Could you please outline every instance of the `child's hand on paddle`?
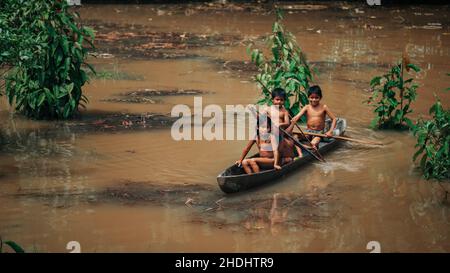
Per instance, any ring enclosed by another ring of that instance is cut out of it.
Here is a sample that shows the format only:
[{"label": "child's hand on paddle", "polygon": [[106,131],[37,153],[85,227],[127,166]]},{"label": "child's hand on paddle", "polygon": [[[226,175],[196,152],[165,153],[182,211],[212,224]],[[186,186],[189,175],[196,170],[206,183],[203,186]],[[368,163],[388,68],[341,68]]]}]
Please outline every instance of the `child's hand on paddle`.
[{"label": "child's hand on paddle", "polygon": [[328,137],[332,137],[333,135],[333,131],[328,131],[324,134]]},{"label": "child's hand on paddle", "polygon": [[239,160],[234,163],[239,167],[243,166],[242,165],[242,160]]},{"label": "child's hand on paddle", "polygon": [[274,165],[274,169],[279,170],[281,170],[282,169],[280,165]]}]

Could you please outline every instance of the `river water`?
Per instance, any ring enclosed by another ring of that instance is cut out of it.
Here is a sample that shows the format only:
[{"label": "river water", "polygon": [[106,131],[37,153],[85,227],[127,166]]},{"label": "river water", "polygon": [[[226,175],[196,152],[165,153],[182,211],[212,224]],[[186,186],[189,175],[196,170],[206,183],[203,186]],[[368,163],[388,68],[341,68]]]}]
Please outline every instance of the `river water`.
[{"label": "river water", "polygon": [[[4,100],[1,105],[0,202],[0,234],[4,240],[14,240],[30,252],[68,252],[65,245],[70,241],[79,241],[83,252],[367,252],[366,246],[369,241],[379,241],[382,252],[450,252],[450,208],[440,184],[424,180],[411,159],[414,152],[415,139],[409,132],[373,131],[368,128],[372,116],[371,109],[361,103],[369,97],[368,84],[372,77],[384,73],[406,50],[413,62],[423,69],[415,77],[420,86],[418,99],[413,105],[412,119],[427,114],[436,93],[448,108],[450,95],[442,90],[449,87],[450,57],[450,6],[432,6],[370,7],[362,4],[326,3],[313,5],[285,4],[285,23],[320,74],[316,81],[324,92],[324,101],[334,113],[348,120],[347,136],[386,142],[386,146],[380,147],[343,143],[340,148],[326,155],[327,163],[314,162],[273,184],[235,195],[224,195],[217,186],[216,175],[238,159],[246,141],[173,141],[169,126],[138,129],[124,125],[78,130],[70,124],[84,122],[31,121],[12,113]],[[89,59],[98,69],[111,75],[92,79],[84,90],[90,101],[84,115],[96,120],[93,124],[101,126],[100,115],[115,114],[126,121],[127,115],[170,114],[172,107],[178,104],[193,106],[194,100],[192,95],[152,97],[150,103],[135,103],[117,100],[122,93],[144,90],[200,90],[204,104],[230,105],[255,103],[260,92],[250,78],[255,72],[247,62],[246,44],[251,40],[263,47],[262,37],[270,32],[274,14],[259,6],[232,4],[228,6],[197,4],[193,5],[85,5],[78,9],[86,23],[98,30],[98,57]],[[147,40],[153,34],[157,40]]]}]

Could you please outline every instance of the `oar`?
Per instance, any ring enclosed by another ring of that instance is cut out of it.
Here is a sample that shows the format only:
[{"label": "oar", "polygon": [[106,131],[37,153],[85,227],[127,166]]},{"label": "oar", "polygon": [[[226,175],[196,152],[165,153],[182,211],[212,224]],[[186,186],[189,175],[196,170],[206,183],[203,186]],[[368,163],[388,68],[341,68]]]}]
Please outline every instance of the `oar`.
[{"label": "oar", "polygon": [[[316,146],[312,145],[311,141],[306,137],[304,132],[303,131],[296,122],[295,124],[296,128],[298,128],[299,129],[302,136],[308,141],[310,145],[317,154],[322,160],[321,161],[325,162],[325,160],[321,154],[320,153]],[[292,121],[293,118],[292,117],[288,112],[289,117]]]},{"label": "oar", "polygon": [[371,141],[356,139],[348,137],[338,136],[332,136],[328,137],[327,135],[318,133],[313,133],[307,132],[303,134],[320,137],[329,138],[334,138],[338,140],[340,140],[356,142],[364,144],[373,145],[386,145],[383,143],[379,142]]},{"label": "oar", "polygon": [[280,128],[278,129],[282,132],[289,138],[293,141],[295,145],[301,148],[303,147],[305,150],[318,160],[322,162],[325,162],[325,160],[321,157],[318,156],[314,153],[309,150],[306,146],[301,143],[295,138],[288,133],[282,128]]},{"label": "oar", "polygon": [[[295,145],[301,148],[303,148],[314,157],[318,160],[322,162],[326,162],[325,161],[324,159],[319,157],[308,149],[305,145],[302,144],[296,139],[291,135],[284,130],[284,129],[277,126],[272,122],[271,121],[272,126],[276,127],[277,128],[289,138],[293,141]],[[258,110],[254,109],[258,115],[261,115]],[[267,115],[266,115],[269,120],[271,120],[271,118]],[[256,118],[258,118],[257,116]]]},{"label": "oar", "polygon": [[[313,156],[322,162],[326,162],[325,160],[318,150],[311,142],[304,134],[302,130],[298,125],[299,124],[295,123],[296,126],[300,131],[303,136],[308,142],[310,146],[310,147],[318,154]],[[271,91],[260,81],[261,80],[256,79],[261,85],[264,88],[269,92]],[[307,147],[301,144],[303,148],[312,154]],[[292,119],[292,116],[291,116],[288,111],[289,118]],[[286,134],[287,134],[287,132],[283,132]],[[300,142],[299,143],[300,145]]]}]

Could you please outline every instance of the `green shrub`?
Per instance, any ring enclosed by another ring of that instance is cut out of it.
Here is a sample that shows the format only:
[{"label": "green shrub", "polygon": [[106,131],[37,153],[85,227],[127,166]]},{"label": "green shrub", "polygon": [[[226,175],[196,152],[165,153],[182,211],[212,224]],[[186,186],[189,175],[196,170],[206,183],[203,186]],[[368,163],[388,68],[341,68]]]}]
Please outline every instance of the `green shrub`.
[{"label": "green shrub", "polygon": [[450,109],[444,109],[440,101],[436,96],[436,101],[430,109],[429,112],[432,116],[432,120],[424,120],[421,117],[413,128],[413,132],[417,139],[417,143],[415,147],[418,148],[413,157],[413,162],[421,155],[420,166],[425,178],[428,179],[434,178],[440,181],[450,179],[450,173]]},{"label": "green shrub", "polygon": [[375,77],[371,80],[370,85],[373,92],[369,99],[364,102],[375,107],[374,112],[376,116],[371,123],[371,128],[386,129],[400,129],[414,126],[413,125],[412,121],[405,116],[413,111],[410,107],[411,103],[416,99],[418,85],[413,82],[413,78],[410,78],[404,81],[404,71],[407,70],[412,69],[416,72],[420,71],[418,66],[408,63],[403,57],[403,61],[394,66],[387,74]]},{"label": "green shrub", "polygon": [[294,35],[286,30],[282,23],[282,17],[281,12],[277,10],[277,18],[272,27],[272,33],[267,37],[266,42],[269,49],[272,54],[271,59],[266,59],[261,50],[257,49],[251,50],[252,44],[248,47],[248,51],[251,56],[251,60],[257,67],[259,72],[254,78],[261,88],[263,97],[258,102],[258,104],[271,104],[271,91],[279,86],[287,91],[287,98],[285,106],[293,115],[297,114],[300,109],[300,105],[306,105],[308,102],[306,91],[309,87],[309,82],[313,80],[312,72],[304,54],[296,41]]},{"label": "green shrub", "polygon": [[58,0],[36,0],[32,1],[16,0],[2,0],[0,4],[0,36],[1,46],[0,63],[2,68],[9,67],[10,71],[5,78],[6,82],[5,89],[10,104],[15,106],[16,110],[30,117],[39,119],[48,118],[70,118],[78,111],[79,104],[84,107],[88,100],[82,93],[82,87],[89,78],[84,68],[94,69],[85,62],[89,48],[93,48],[94,33],[92,29],[82,26],[77,21],[80,15],[69,11],[66,1]]}]

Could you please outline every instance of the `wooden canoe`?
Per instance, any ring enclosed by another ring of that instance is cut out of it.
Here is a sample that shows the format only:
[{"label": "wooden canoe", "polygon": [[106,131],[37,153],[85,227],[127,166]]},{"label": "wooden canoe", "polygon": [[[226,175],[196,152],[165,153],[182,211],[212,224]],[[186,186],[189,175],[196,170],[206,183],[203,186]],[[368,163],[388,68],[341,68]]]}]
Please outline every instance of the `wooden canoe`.
[{"label": "wooden canoe", "polygon": [[[274,181],[300,167],[309,163],[317,161],[311,154],[306,151],[303,151],[303,157],[297,157],[292,161],[282,166],[281,170],[270,169],[262,170],[261,172],[252,174],[246,174],[243,169],[234,164],[225,170],[216,177],[221,190],[226,193],[234,193],[242,191],[265,184],[269,182]],[[319,151],[322,156],[339,145],[340,141],[331,138],[328,142],[321,141],[319,144]],[[343,135],[346,128],[346,123],[345,119],[338,119],[335,131],[336,135]],[[260,154],[256,154],[251,157],[258,157]]]}]

